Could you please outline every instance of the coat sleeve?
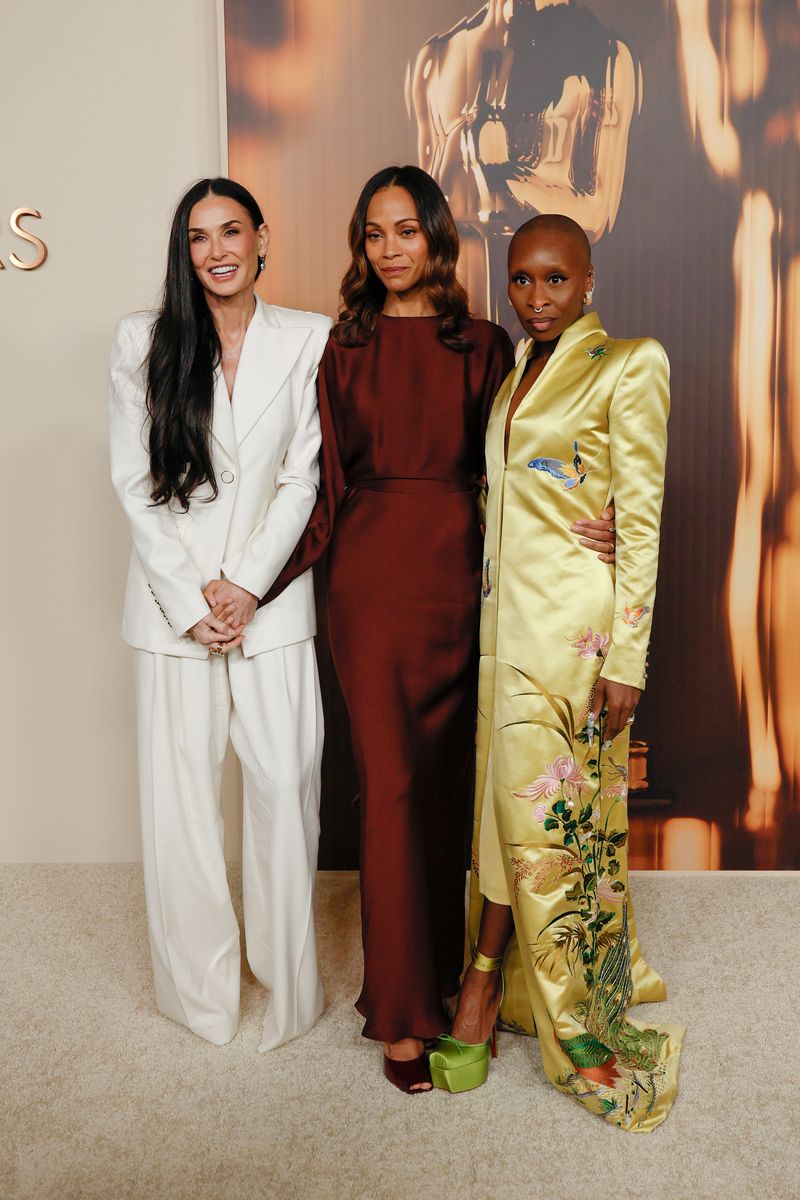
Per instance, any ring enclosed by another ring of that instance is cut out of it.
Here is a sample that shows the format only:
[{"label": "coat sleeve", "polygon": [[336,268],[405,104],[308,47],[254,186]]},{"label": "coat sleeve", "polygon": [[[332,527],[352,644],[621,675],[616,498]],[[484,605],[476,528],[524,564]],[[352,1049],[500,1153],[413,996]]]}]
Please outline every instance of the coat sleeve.
[{"label": "coat sleeve", "polygon": [[298,420],[276,478],[277,495],[270,505],[263,519],[250,536],[242,553],[236,559],[223,561],[222,570],[224,577],[258,597],[263,596],[272,586],[302,534],[317,499],[319,480],[319,461],[321,438],[316,392],[316,383],[320,360],[326,343],[331,322],[325,318],[315,330],[306,347],[298,367],[305,372]]},{"label": "coat sleeve", "polygon": [[641,689],[645,687],[646,663],[655,599],[667,440],[667,422],[669,411],[669,363],[662,345],[651,339],[644,339],[631,350],[618,381],[609,409],[609,430],[611,465],[611,489],[616,507],[617,546],[616,551],[615,613],[610,648],[601,674],[604,678]]},{"label": "coat sleeve", "polygon": [[165,505],[153,505],[151,498],[152,485],[147,437],[146,389],[143,363],[147,352],[146,340],[134,336],[132,318],[124,318],[118,323],[111,353],[109,383],[109,422],[111,473],[114,487],[129,521],[134,545],[155,601],[176,634],[182,637],[210,611],[202,591],[204,583],[199,570],[183,547],[172,514]]},{"label": "coat sleeve", "polygon": [[317,383],[318,411],[321,431],[320,486],[316,502],[303,533],[279,574],[260,602],[261,606],[274,599],[294,580],[319,561],[327,549],[332,536],[336,515],[345,494],[344,474],[331,407],[331,396],[336,394],[334,352],[330,341],[321,362]]}]

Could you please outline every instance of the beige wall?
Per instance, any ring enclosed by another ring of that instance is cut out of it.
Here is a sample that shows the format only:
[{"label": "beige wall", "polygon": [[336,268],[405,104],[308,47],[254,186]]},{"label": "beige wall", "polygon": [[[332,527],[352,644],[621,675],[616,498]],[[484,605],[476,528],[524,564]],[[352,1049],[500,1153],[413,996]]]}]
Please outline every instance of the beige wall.
[{"label": "beige wall", "polygon": [[[135,5],[93,0],[39,0],[35,6],[4,4],[0,110],[2,122],[0,189],[0,287],[0,386],[3,406],[2,467],[2,636],[0,861],[132,860],[139,857],[131,653],[118,637],[129,536],[108,479],[105,400],[107,354],[115,320],[121,313],[152,304],[159,291],[171,208],[187,181],[222,169],[216,0],[136,0]],[[49,261],[38,271],[23,272],[7,266],[11,249],[24,258],[27,250],[8,231],[8,215],[20,205],[40,208],[44,220],[34,223],[49,247]]]}]

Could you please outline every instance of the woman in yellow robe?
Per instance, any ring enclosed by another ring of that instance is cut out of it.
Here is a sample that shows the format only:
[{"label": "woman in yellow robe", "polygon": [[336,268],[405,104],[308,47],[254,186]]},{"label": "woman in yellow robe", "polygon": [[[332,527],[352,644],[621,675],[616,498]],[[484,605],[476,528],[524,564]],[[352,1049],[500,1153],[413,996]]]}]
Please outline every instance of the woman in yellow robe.
[{"label": "woman in yellow robe", "polygon": [[[463,1048],[487,1037],[501,997],[499,962],[505,957],[501,1024],[510,1029],[538,1034],[544,1067],[550,1082],[614,1124],[641,1132],[664,1120],[676,1094],[681,1027],[644,1028],[624,1015],[629,1004],[665,998],[664,983],[640,953],[628,890],[626,853],[628,744],[635,706],[643,687],[656,583],[669,399],[667,354],[654,339],[609,339],[596,313],[583,314],[594,284],[588,241],[579,226],[565,217],[540,216],[527,223],[514,237],[509,256],[509,296],[530,340],[497,397],[487,432],[488,497],[483,590],[471,926],[476,955],[466,973],[452,1033],[430,1063],[465,1062]],[[617,567],[586,554],[571,538],[570,525],[601,510],[613,498],[616,505]]]}]

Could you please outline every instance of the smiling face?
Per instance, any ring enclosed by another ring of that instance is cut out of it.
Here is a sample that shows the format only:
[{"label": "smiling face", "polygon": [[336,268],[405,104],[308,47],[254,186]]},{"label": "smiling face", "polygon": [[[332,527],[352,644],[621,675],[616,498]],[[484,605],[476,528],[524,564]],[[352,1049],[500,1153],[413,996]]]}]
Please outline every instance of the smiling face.
[{"label": "smiling face", "polygon": [[198,280],[207,293],[221,299],[228,299],[252,289],[258,273],[258,258],[266,254],[268,238],[265,224],[255,229],[248,211],[236,201],[228,197],[209,194],[193,206],[189,214],[188,233],[191,262]]},{"label": "smiling face", "polygon": [[562,229],[543,223],[538,227],[524,228],[513,238],[509,253],[509,273],[508,296],[527,335],[541,343],[553,342],[575,321],[583,314],[584,295],[593,286],[593,272],[585,245],[567,229]]},{"label": "smiling face", "polygon": [[370,201],[366,216],[365,235],[365,250],[368,261],[389,293],[400,295],[420,289],[423,283],[429,253],[428,240],[421,226],[413,198],[404,187],[392,186],[376,192]]}]

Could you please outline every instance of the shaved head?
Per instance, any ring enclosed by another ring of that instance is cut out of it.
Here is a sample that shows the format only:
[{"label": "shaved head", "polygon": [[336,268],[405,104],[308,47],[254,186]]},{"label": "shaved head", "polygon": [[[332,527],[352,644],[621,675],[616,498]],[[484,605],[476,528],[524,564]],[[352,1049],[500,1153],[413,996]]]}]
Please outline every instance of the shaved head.
[{"label": "shaved head", "polygon": [[594,285],[594,270],[592,266],[590,245],[584,230],[573,220],[561,214],[542,214],[526,222],[514,235],[509,246],[508,265],[509,278],[508,296],[526,333],[548,351],[568,326],[584,315],[584,304],[591,302]]},{"label": "shaved head", "polygon": [[512,238],[509,248],[509,256],[516,242],[520,239],[547,234],[556,234],[569,239],[579,251],[587,269],[591,264],[591,247],[587,236],[582,227],[575,220],[560,214],[542,214],[534,217],[523,224],[516,232]]}]

